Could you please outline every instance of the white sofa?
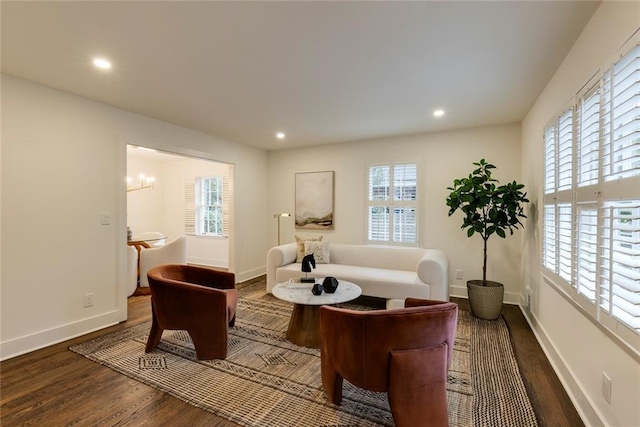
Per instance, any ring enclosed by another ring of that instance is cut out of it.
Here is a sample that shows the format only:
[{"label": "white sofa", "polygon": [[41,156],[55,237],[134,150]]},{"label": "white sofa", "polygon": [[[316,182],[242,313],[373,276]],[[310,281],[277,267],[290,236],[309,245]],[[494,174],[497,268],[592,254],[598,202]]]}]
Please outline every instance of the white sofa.
[{"label": "white sofa", "polygon": [[[316,267],[307,276],[319,278],[330,276],[355,283],[361,287],[363,295],[378,297],[387,299],[387,308],[404,307],[404,299],[408,297],[449,301],[449,282],[448,278],[449,260],[442,251],[430,249],[395,247],[385,247],[331,243],[329,247],[330,263],[326,264],[316,263]],[[267,256],[267,292],[271,292],[276,283],[285,282],[292,278],[299,278],[305,276],[301,269],[301,263],[296,263],[297,247],[296,242],[271,248]]]}]

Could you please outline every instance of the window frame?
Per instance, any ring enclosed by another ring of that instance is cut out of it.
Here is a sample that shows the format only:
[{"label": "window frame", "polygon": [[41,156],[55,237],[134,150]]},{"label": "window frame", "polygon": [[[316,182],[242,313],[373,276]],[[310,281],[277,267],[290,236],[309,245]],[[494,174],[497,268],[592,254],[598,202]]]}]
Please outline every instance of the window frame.
[{"label": "window frame", "polygon": [[[369,245],[381,245],[398,246],[419,247],[420,243],[420,166],[420,161],[417,159],[405,159],[400,160],[377,162],[368,162],[365,166],[365,210],[364,214],[365,234],[365,242]],[[395,200],[396,188],[394,181],[395,167],[404,165],[413,165],[415,168],[415,200]],[[415,231],[414,233],[415,241],[408,241],[396,240],[394,231],[395,221],[397,215],[396,211],[401,209],[409,209],[415,212]],[[376,167],[389,167],[389,184],[385,193],[388,197],[384,200],[370,200],[370,191],[373,187],[370,183],[371,170]],[[386,227],[387,233],[387,239],[381,240],[370,239],[370,209],[374,207],[388,208],[388,214]]]},{"label": "window frame", "polygon": [[[195,225],[194,234],[198,236],[211,237],[224,237],[224,177],[221,175],[212,175],[208,176],[199,176],[195,178]],[[218,211],[219,230],[216,232],[205,232],[206,227],[205,220],[206,222],[204,211],[212,208]],[[203,200],[204,194],[204,186],[207,181],[215,181],[218,188],[218,194],[216,198],[217,203],[207,203]]]},{"label": "window frame", "polygon": [[[612,278],[632,268],[640,256],[634,253],[625,264],[616,259],[616,248],[622,246],[622,239],[614,239],[615,231],[621,236],[623,227],[614,223],[613,210],[632,210],[634,228],[640,220],[640,160],[635,153],[640,150],[640,103],[620,115],[614,110],[627,102],[624,91],[612,95],[611,88],[616,86],[615,76],[618,64],[640,60],[640,36],[635,36],[578,91],[573,99],[543,129],[543,156],[544,164],[542,176],[543,194],[542,237],[540,246],[542,275],[545,281],[562,293],[597,324],[601,325],[626,345],[640,352],[640,327],[637,322],[640,316],[624,318],[627,312],[612,303],[617,299],[625,303],[640,297],[640,291],[628,291]],[[568,189],[558,187],[559,175],[558,146],[559,118],[571,108],[573,112],[572,157],[571,161],[572,183]],[[566,261],[566,231],[564,251],[561,244],[560,208],[570,206],[570,274],[560,268],[563,253]],[[630,157],[615,162],[631,162],[631,166],[616,177],[610,164],[613,160],[612,151],[626,151],[624,143],[630,141]],[[634,121],[639,121],[636,125],[631,124],[633,131],[620,137],[614,136],[617,130]],[[616,120],[628,114],[633,118],[617,127]],[[593,96],[597,94],[597,121],[594,117]],[[622,293],[632,294],[627,299],[620,297]],[[626,202],[633,202],[630,207],[620,207]],[[620,143],[619,139],[629,137],[628,141]],[[636,238],[633,244],[640,245],[640,239]],[[630,233],[640,233],[635,227]],[[549,146],[550,141],[556,142],[554,147]],[[593,148],[593,141],[597,142],[597,148]],[[597,130],[592,130],[597,122]]]}]

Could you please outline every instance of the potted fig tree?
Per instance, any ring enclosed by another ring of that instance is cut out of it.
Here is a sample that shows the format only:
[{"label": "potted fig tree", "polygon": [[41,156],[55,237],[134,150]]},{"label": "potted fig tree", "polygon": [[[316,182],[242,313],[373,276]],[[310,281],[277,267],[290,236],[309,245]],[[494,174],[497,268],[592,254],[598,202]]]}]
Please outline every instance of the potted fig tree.
[{"label": "potted fig tree", "polygon": [[483,275],[482,280],[471,280],[467,281],[469,300],[472,312],[476,317],[491,320],[497,319],[500,315],[502,307],[504,292],[504,287],[502,283],[487,280],[487,243],[490,237],[495,234],[502,238],[506,238],[508,230],[510,236],[522,225],[520,218],[526,218],[523,204],[529,202],[523,189],[524,185],[520,184],[515,181],[502,185],[496,179],[492,178],[491,171],[496,167],[482,159],[475,164],[476,168],[468,177],[454,180],[453,187],[447,187],[451,192],[445,202],[450,209],[448,215],[452,215],[459,209],[464,215],[463,222],[461,228],[466,229],[468,238],[477,233],[483,240]]}]

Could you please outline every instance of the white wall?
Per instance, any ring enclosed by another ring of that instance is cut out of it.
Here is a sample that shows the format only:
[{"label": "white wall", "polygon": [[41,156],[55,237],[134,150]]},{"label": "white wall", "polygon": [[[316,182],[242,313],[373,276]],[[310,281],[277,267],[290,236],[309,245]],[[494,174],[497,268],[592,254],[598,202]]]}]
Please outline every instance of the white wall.
[{"label": "white wall", "polygon": [[[293,218],[281,218],[281,243],[294,242],[294,234],[324,234],[332,242],[361,244],[365,242],[366,162],[417,159],[420,163],[420,223],[421,247],[443,249],[450,259],[450,283],[452,295],[466,296],[466,280],[482,278],[482,240],[478,237],[467,239],[465,231],[461,230],[462,218],[459,213],[449,218],[445,200],[454,179],[468,175],[475,167],[471,164],[483,158],[497,166],[493,176],[505,182],[520,179],[520,124],[508,124],[455,131],[407,136],[298,149],[269,152],[269,207],[271,215],[269,244],[275,245],[277,241],[277,225],[272,213],[285,212],[294,213],[294,180],[296,172],[324,171],[335,170],[335,229],[330,231],[295,230]],[[496,236],[489,241],[488,256],[488,278],[505,283],[505,301],[519,302],[522,291],[520,269],[521,230],[512,237],[503,240]],[[455,269],[464,270],[464,280],[455,280]]]},{"label": "white wall", "polygon": [[[533,290],[532,309],[529,319],[561,377],[587,425],[626,426],[640,426],[640,359],[638,355],[626,350],[606,333],[587,318],[540,277],[540,241],[542,222],[541,216],[543,159],[542,134],[545,125],[571,98],[581,87],[622,45],[640,26],[640,2],[623,2],[605,1],[601,5],[563,63],[529,112],[522,125],[522,154],[523,178],[536,205],[538,214],[530,217],[526,228],[523,249],[523,282]],[[603,371],[612,379],[612,404],[606,403],[601,394],[601,380]]]},{"label": "white wall", "polygon": [[[2,77],[3,140],[2,177],[2,265],[1,350],[4,357],[122,320],[124,316],[119,290],[118,214],[120,209],[118,193],[119,144],[116,132],[111,131],[110,119],[95,108],[85,108],[85,104],[71,97],[14,79]],[[94,293],[95,306],[83,309],[84,293]],[[101,225],[101,212],[111,213],[111,225]]]},{"label": "white wall", "polygon": [[[164,202],[168,179],[165,175],[164,162],[156,160],[140,158],[129,155],[127,155],[127,176],[132,178],[132,186],[139,185],[139,175],[142,173],[148,176],[153,176],[156,180],[153,189],[146,189],[129,192],[127,194],[127,221],[126,225],[130,227],[134,235],[142,232],[153,231],[158,231],[166,233],[165,229],[164,208]],[[168,236],[170,240],[177,236]]]},{"label": "white wall", "polygon": [[[267,158],[266,152],[241,144],[237,144],[108,106],[10,76],[2,75],[2,230],[0,359],[14,356],[123,320],[126,316],[125,247],[126,243],[126,144],[146,146],[166,151],[235,164],[235,208],[231,222],[242,224],[229,239],[230,267],[239,282],[264,272],[267,247]],[[83,308],[84,293],[94,293],[94,307]],[[110,212],[111,225],[101,225],[101,212]]]}]

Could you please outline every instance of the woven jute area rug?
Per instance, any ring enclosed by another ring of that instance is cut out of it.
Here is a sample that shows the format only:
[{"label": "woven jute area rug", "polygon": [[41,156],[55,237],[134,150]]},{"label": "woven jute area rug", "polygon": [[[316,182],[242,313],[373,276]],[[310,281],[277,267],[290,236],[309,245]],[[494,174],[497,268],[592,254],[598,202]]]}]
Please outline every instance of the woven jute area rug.
[{"label": "woven jute area rug", "polygon": [[[236,325],[230,331],[229,354],[226,360],[198,361],[189,335],[183,331],[165,331],[161,343],[152,353],[144,353],[150,321],[70,348],[74,352],[200,408],[244,426],[393,426],[393,421],[389,408],[386,393],[375,393],[352,386],[345,379],[342,405],[332,405],[325,396],[321,381],[319,350],[303,348],[290,343],[285,337],[292,306],[265,293],[264,280],[240,288]],[[448,379],[449,422],[451,426],[536,426],[536,419],[517,367],[504,320],[486,321],[477,319],[460,309],[453,360]],[[344,303],[349,308],[368,308]]]}]

